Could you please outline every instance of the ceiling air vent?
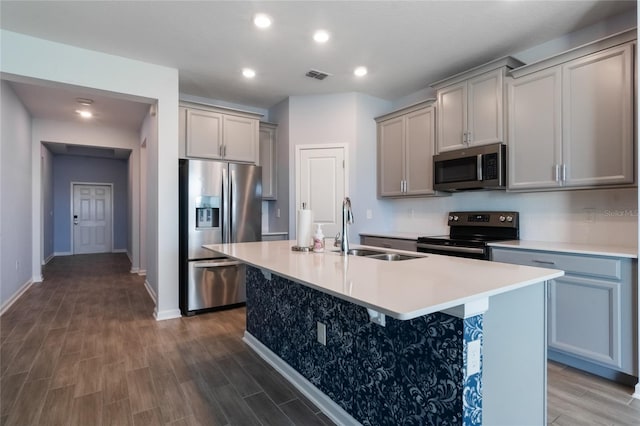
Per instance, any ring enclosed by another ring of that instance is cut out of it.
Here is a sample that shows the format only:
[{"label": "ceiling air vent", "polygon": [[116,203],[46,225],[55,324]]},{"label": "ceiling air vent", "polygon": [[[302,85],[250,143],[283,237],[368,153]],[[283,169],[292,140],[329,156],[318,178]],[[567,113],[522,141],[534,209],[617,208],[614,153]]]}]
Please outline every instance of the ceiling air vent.
[{"label": "ceiling air vent", "polygon": [[329,76],[330,76],[330,74],[322,71],[312,69],[306,73],[306,76],[315,79],[319,80],[323,80]]}]

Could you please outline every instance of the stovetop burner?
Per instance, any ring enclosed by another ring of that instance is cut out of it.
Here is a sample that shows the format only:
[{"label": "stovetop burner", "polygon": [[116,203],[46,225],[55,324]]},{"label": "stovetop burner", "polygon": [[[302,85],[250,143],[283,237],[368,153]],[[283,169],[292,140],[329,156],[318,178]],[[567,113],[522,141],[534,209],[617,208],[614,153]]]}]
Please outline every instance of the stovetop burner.
[{"label": "stovetop burner", "polygon": [[499,241],[519,239],[519,212],[485,212],[451,212],[448,217],[448,223],[450,227],[450,234],[446,236],[431,236],[418,238],[418,251],[427,253],[444,254],[465,257],[484,259],[489,259],[489,253],[487,243]]}]

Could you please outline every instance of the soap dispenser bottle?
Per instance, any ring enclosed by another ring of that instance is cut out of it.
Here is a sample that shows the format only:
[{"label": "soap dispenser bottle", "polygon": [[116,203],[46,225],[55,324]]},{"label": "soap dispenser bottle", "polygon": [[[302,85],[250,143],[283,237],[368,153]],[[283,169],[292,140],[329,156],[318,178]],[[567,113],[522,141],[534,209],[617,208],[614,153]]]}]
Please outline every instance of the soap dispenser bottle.
[{"label": "soap dispenser bottle", "polygon": [[324,252],[324,235],[322,231],[321,225],[323,224],[317,222],[316,227],[316,232],[313,238],[313,251],[319,253]]}]

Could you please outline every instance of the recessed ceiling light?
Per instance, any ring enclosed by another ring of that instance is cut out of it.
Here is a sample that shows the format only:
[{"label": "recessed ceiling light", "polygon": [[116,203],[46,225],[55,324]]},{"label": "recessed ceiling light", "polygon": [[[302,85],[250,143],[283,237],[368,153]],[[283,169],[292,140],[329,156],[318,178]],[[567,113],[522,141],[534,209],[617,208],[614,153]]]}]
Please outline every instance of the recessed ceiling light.
[{"label": "recessed ceiling light", "polygon": [[366,75],[368,72],[367,68],[363,66],[360,66],[354,69],[354,75],[358,77],[362,77]]},{"label": "recessed ceiling light", "polygon": [[317,43],[325,43],[329,40],[330,36],[330,35],[327,31],[323,30],[319,30],[314,33],[313,38]]},{"label": "recessed ceiling light", "polygon": [[259,28],[264,29],[270,27],[272,22],[270,17],[266,14],[260,13],[261,14],[256,14],[253,21],[255,25]]},{"label": "recessed ceiling light", "polygon": [[256,72],[252,69],[248,68],[244,68],[242,71],[243,76],[247,78],[254,78],[256,74]]},{"label": "recessed ceiling light", "polygon": [[77,113],[83,118],[92,118],[93,116],[93,115],[90,111],[86,110],[76,110],[76,114]]},{"label": "recessed ceiling light", "polygon": [[80,98],[80,97],[75,100],[80,104],[86,106],[92,105],[94,101],[92,99],[86,98]]}]

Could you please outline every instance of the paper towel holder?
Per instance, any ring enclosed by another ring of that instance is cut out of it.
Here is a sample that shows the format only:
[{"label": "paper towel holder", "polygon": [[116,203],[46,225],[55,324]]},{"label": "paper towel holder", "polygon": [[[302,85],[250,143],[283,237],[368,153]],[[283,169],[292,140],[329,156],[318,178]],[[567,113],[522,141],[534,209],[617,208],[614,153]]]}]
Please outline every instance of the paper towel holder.
[{"label": "paper towel holder", "polygon": [[[295,245],[291,247],[292,252],[293,251],[300,252],[311,252],[312,250],[312,246],[301,246]],[[306,202],[302,202],[302,210],[306,210]]]}]

